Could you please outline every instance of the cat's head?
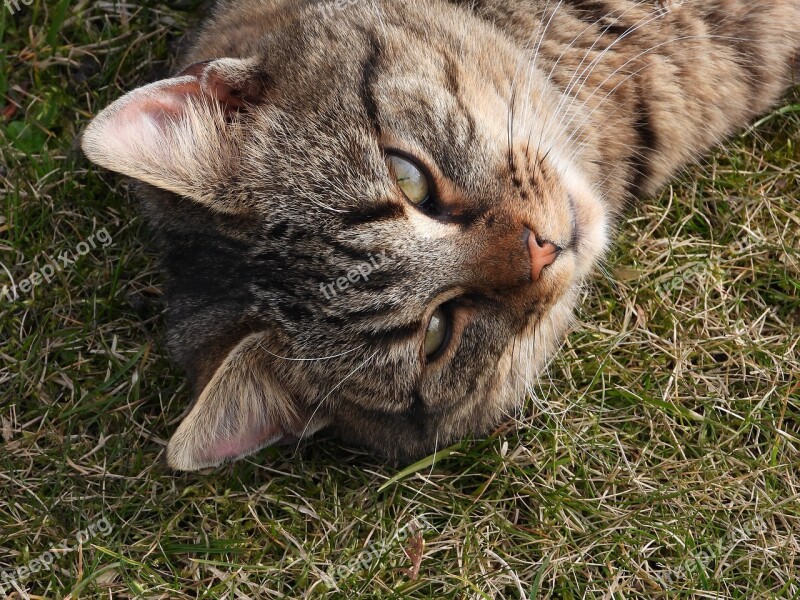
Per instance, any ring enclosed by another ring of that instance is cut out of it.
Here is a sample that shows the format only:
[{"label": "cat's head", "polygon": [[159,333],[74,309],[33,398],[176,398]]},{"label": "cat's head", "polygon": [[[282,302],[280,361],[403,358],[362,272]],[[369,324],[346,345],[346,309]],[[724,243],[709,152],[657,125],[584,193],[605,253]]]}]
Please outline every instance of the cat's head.
[{"label": "cat's head", "polygon": [[[168,283],[170,349],[194,384],[196,401],[170,443],[167,459],[177,469],[195,469],[238,458],[272,443],[304,437],[324,427],[393,457],[412,457],[471,433],[483,433],[517,411],[534,379],[563,339],[580,287],[606,244],[606,212],[564,123],[572,115],[541,73],[494,28],[443,2],[353,4],[330,16],[314,9],[260,39],[251,57],[209,57],[177,76],[133,91],[102,112],[87,129],[82,144],[90,160],[143,182],[144,208],[162,244]],[[226,40],[212,40],[202,47],[224,52]]]}]

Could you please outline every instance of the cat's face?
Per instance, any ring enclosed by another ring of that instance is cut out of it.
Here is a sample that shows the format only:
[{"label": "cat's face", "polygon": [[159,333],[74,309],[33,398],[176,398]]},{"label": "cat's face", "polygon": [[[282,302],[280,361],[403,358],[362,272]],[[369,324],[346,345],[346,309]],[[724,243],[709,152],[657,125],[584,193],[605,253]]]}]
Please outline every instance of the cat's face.
[{"label": "cat's face", "polygon": [[606,244],[606,213],[562,124],[571,116],[553,90],[507,42],[478,21],[446,5],[391,2],[380,10],[352,6],[329,18],[308,16],[264,37],[254,57],[222,59],[191,67],[180,76],[134,91],[98,116],[85,134],[84,147],[91,160],[145,182],[144,205],[163,246],[170,305],[169,334],[172,353],[193,380],[198,400],[171,442],[168,459],[177,468],[193,469],[245,455],[269,443],[306,436],[327,425],[346,438],[393,456],[416,456],[470,433],[483,433],[516,410],[564,335],[581,284]]}]

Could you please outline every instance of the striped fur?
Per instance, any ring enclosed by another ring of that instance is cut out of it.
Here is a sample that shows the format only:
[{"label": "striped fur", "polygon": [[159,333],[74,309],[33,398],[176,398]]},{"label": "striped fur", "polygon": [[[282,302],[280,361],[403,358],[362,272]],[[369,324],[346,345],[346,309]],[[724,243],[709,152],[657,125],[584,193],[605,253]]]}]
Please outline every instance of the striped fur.
[{"label": "striped fur", "polygon": [[[800,0],[643,0],[376,0],[328,5],[300,0],[233,0],[220,4],[197,37],[181,68],[209,60],[186,75],[131,94],[99,115],[83,139],[87,155],[100,164],[140,180],[141,202],[161,243],[169,286],[169,340],[175,360],[186,369],[199,399],[170,447],[169,460],[176,468],[195,469],[241,456],[275,441],[301,438],[324,426],[393,457],[417,456],[467,434],[483,434],[515,412],[568,328],[581,285],[605,249],[610,226],[628,201],[657,190],[678,169],[773,105],[793,82],[800,41]],[[403,199],[387,170],[384,152],[389,147],[416,156],[432,174],[443,209],[434,216],[420,211]],[[427,365],[420,347],[433,309],[444,303],[453,311],[453,337],[444,356]],[[565,249],[538,282],[530,282],[530,257],[520,240],[523,225]],[[377,254],[392,258],[331,298],[319,290]]]}]

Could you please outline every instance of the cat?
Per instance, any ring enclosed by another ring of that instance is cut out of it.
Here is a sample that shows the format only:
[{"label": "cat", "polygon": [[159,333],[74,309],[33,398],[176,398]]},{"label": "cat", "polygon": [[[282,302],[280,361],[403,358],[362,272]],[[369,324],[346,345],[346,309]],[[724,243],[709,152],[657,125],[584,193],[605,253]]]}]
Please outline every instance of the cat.
[{"label": "cat", "polygon": [[142,208],[160,244],[167,281],[169,350],[192,383],[194,403],[167,446],[168,463],[177,470],[197,470],[246,456],[267,445],[303,439],[322,429],[394,459],[409,460],[468,435],[482,435],[517,411],[529,389],[568,331],[581,287],[607,248],[611,231],[628,201],[656,192],[676,171],[774,105],[796,80],[800,44],[800,0],[380,0],[315,2],[300,0],[230,0],[217,5],[172,77],[134,90],[98,114],[85,130],[81,145],[90,161],[136,180]]}]

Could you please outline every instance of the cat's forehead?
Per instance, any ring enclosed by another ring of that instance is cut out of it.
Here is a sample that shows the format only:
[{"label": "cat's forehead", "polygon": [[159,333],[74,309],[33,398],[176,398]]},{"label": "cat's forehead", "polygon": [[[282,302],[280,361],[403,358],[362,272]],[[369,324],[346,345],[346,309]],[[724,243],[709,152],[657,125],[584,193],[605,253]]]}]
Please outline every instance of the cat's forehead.
[{"label": "cat's forehead", "polygon": [[[463,86],[473,86],[485,81],[506,90],[516,64],[514,50],[495,30],[478,21],[465,22],[454,17],[448,20],[446,7],[427,3],[385,3],[357,2],[327,14],[324,3],[309,9],[294,22],[262,38],[259,54],[265,70],[275,78],[276,84],[335,102],[367,92],[369,87],[378,85],[384,95],[422,97],[427,93],[452,92]],[[492,40],[492,53],[486,51],[486,40]]]},{"label": "cat's forehead", "polygon": [[[397,141],[434,162],[445,174],[463,185],[494,182],[487,172],[504,161],[509,125],[515,113],[530,113],[514,93],[514,85],[532,87],[510,50],[500,37],[488,55],[485,44],[476,44],[475,36],[495,36],[489,28],[473,23],[480,31],[472,31],[465,24],[438,18],[431,27],[425,27],[426,9],[412,15],[398,3],[382,4],[379,13],[360,3],[322,19],[316,13],[267,38],[260,59],[272,86],[267,101],[265,127],[275,129],[265,135],[271,142],[276,134],[287,151],[275,147],[274,153],[293,171],[306,171],[307,163],[293,160],[300,156],[313,158],[325,153],[325,166],[334,180],[340,173],[348,178],[341,184],[362,187],[367,183],[352,176],[361,174],[373,180],[378,174],[381,157],[375,150],[390,147]],[[531,128],[533,123],[517,119],[519,126]]]}]

